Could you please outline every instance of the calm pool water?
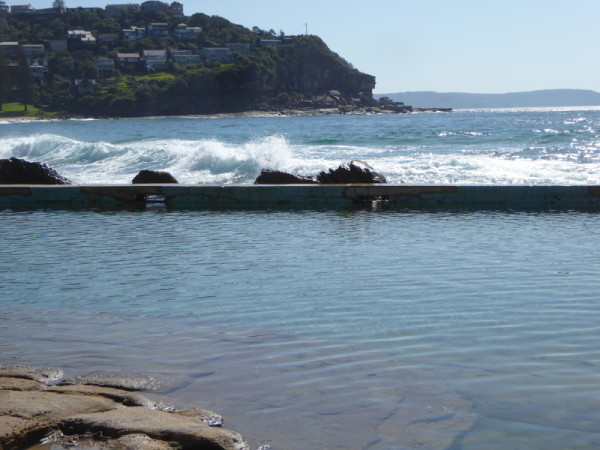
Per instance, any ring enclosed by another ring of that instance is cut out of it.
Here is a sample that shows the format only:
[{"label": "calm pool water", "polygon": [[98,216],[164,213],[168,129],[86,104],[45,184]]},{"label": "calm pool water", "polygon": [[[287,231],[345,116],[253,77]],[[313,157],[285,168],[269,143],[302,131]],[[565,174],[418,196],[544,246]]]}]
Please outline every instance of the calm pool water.
[{"label": "calm pool water", "polygon": [[0,364],[38,364],[64,368],[69,376],[96,371],[154,375],[165,382],[160,399],[178,406],[208,407],[224,414],[228,426],[244,434],[253,448],[268,443],[275,449],[505,448],[595,448],[600,446],[598,391],[600,384],[600,260],[598,214],[574,212],[561,213],[348,211],[226,212],[170,211],[157,208],[145,212],[95,211],[0,211]]}]

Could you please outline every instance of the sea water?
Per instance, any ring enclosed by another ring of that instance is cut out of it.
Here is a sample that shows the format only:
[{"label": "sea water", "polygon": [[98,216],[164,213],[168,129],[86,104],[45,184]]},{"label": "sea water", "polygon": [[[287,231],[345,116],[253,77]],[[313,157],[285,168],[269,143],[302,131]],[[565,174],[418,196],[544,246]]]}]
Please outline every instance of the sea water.
[{"label": "sea water", "polygon": [[[173,406],[210,408],[226,416],[224,425],[242,433],[254,448],[269,443],[273,449],[512,448],[598,448],[600,409],[595,394],[600,387],[600,256],[598,214],[574,211],[393,211],[377,210],[273,211],[176,211],[153,205],[142,211],[0,210],[0,364],[34,364],[64,368],[68,376],[92,373],[155,377],[162,385],[155,398]],[[168,170],[183,183],[251,183],[262,167],[310,174],[352,159],[364,159],[394,182],[429,184],[599,184],[600,109],[564,109],[552,110],[459,111],[449,114],[267,118],[184,118],[0,123],[0,157],[14,156],[48,163],[62,174],[79,183],[126,183],[142,168]]]}]

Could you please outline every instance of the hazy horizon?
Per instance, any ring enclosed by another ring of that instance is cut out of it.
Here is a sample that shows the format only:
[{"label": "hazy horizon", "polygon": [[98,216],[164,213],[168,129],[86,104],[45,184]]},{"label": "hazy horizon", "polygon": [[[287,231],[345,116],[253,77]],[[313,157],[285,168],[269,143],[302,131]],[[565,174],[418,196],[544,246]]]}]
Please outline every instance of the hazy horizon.
[{"label": "hazy horizon", "polygon": [[399,101],[414,107],[433,107],[458,109],[485,108],[557,107],[595,107],[600,105],[600,93],[590,90],[566,89],[557,89],[553,90],[542,90],[508,93],[468,93],[452,92],[444,93],[432,91],[414,91],[390,93],[374,93],[375,98],[386,96],[395,101]]},{"label": "hazy horizon", "polygon": [[445,92],[433,90],[428,90],[408,91],[404,90],[398,91],[380,92],[376,90],[374,91],[374,95],[388,94],[407,93],[424,93],[447,94],[484,95],[499,95],[524,94],[536,92],[555,91],[588,91],[600,95],[600,92],[589,89],[563,88],[557,88],[553,89],[538,89],[525,91],[503,92],[467,92],[457,91]]}]

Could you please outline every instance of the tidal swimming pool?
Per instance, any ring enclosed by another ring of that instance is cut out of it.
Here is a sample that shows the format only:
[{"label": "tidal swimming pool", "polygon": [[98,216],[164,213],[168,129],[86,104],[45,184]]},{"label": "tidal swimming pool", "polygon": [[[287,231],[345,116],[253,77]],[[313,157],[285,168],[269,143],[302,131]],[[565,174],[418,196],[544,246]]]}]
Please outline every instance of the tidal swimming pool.
[{"label": "tidal swimming pool", "polygon": [[600,443],[597,427],[600,410],[595,394],[600,386],[600,256],[598,214],[578,212],[510,212],[312,211],[242,212],[168,211],[158,207],[144,212],[110,211],[0,211],[0,364],[38,364],[60,367],[72,375],[96,371],[154,375],[165,380],[164,400],[179,405],[213,408],[225,416],[227,426],[243,434],[254,447],[267,442],[274,448],[482,448],[596,448]]}]

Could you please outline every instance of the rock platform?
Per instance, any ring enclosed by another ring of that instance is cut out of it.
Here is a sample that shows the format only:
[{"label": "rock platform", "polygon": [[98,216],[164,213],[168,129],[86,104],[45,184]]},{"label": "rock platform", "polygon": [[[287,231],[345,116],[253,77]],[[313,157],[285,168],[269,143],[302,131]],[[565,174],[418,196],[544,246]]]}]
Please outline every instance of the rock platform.
[{"label": "rock platform", "polygon": [[37,449],[60,450],[77,446],[92,450],[125,450],[144,449],[155,450],[172,449],[247,450],[248,446],[240,434],[221,427],[222,418],[212,411],[195,409],[177,410],[161,407],[138,392],[129,389],[126,382],[123,387],[101,386],[87,383],[86,379],[67,381],[62,381],[62,370],[54,369],[15,366],[17,367],[0,367],[0,448],[7,450]]}]

